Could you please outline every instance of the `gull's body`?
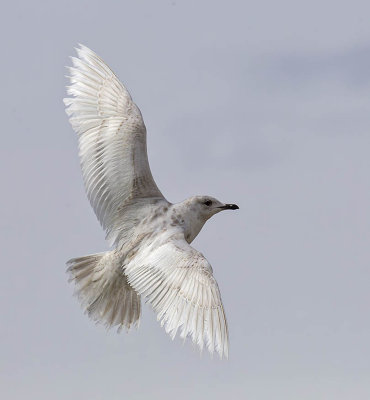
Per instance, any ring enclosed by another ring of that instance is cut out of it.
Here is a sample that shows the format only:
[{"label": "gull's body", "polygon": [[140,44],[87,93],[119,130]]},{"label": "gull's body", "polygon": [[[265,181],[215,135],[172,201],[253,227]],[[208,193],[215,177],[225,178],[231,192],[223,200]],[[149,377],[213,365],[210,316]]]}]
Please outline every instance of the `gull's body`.
[{"label": "gull's body", "polygon": [[70,260],[68,270],[77,287],[78,294],[90,317],[96,321],[105,323],[107,327],[116,326],[129,328],[139,322],[141,311],[141,296],[145,297],[152,305],[165,329],[173,338],[180,327],[182,337],[190,336],[202,349],[205,344],[210,352],[217,351],[221,357],[228,354],[228,336],[226,320],[219,290],[210,265],[203,255],[189,245],[210,217],[224,209],[236,209],[237,205],[225,204],[209,196],[195,196],[177,204],[172,204],[167,201],[157,187],[150,171],[146,147],[146,129],[139,109],[133,102],[128,92],[109,68],[96,54],[84,46],[77,49],[79,58],[72,58],[74,67],[70,68],[71,82],[68,93],[74,97],[65,100],[72,127],[78,133],[82,173],[88,198],[114,249],[105,253],[95,254]]}]

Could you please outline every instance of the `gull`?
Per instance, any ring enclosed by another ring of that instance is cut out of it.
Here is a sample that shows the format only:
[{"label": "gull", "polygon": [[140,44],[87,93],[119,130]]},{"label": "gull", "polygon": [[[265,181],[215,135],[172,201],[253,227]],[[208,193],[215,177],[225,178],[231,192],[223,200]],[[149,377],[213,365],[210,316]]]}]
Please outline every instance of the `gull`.
[{"label": "gull", "polygon": [[210,196],[194,196],[174,205],[167,201],[158,188],[151,174],[147,155],[146,130],[141,113],[127,90],[108,66],[97,54],[85,46],[81,45],[76,49],[78,57],[71,57],[73,66],[68,68],[70,84],[67,88],[68,98],[64,99],[69,120],[78,137],[80,162],[86,193],[92,207],[106,234],[106,238],[113,250],[72,259],[67,263],[70,280],[74,282],[76,293],[85,311],[92,320],[103,324],[107,327],[129,328],[139,324],[141,313],[141,296],[150,303],[157,314],[157,319],[173,339],[178,332],[184,340],[188,337],[202,350],[205,346],[211,353],[217,352],[221,358],[228,357],[228,327],[218,285],[213,275],[212,267],[203,255],[190,245],[208,219],[222,210],[234,210],[239,208],[234,204],[225,204]]}]

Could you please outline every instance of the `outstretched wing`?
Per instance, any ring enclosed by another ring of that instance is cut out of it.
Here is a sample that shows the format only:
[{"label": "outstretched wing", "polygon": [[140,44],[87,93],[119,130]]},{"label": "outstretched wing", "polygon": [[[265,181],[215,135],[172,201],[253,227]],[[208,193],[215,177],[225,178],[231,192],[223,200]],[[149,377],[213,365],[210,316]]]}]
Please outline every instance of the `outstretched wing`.
[{"label": "outstretched wing", "polygon": [[188,335],[202,350],[205,344],[211,353],[217,351],[221,358],[228,355],[228,332],[226,319],[219,289],[216,281],[213,275],[211,266],[204,256],[189,245],[184,238],[174,237],[156,248],[145,249],[134,258],[127,266],[125,270],[129,284],[138,292],[146,297],[158,314],[158,318],[165,327],[166,331],[173,339],[181,326],[181,337],[185,339]]},{"label": "outstretched wing", "polygon": [[129,202],[137,199],[156,198],[164,198],[153,180],[148,161],[146,142],[146,129],[140,111],[131,98],[128,92],[108,66],[92,51],[81,44],[77,50],[78,58],[72,57],[73,67],[69,67],[71,84],[68,88],[68,94],[74,97],[64,99],[67,114],[71,116],[70,121],[74,130],[78,133],[81,165],[86,192],[90,202],[103,228],[107,230],[107,235],[115,236],[112,230],[116,228],[120,210]]}]

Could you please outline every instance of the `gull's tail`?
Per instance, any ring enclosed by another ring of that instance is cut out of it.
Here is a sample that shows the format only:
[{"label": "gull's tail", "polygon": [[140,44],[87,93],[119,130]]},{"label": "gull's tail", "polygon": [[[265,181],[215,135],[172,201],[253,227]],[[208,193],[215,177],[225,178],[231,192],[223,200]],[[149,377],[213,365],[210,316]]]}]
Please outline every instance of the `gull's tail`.
[{"label": "gull's tail", "polygon": [[67,264],[70,277],[70,281],[74,281],[76,288],[76,293],[83,307],[90,318],[97,322],[104,323],[107,328],[114,326],[118,326],[119,331],[123,326],[129,329],[132,325],[138,326],[141,312],[141,302],[140,295],[128,284],[126,276],[121,267],[120,257],[113,251],[109,252],[94,254],[69,260]]}]

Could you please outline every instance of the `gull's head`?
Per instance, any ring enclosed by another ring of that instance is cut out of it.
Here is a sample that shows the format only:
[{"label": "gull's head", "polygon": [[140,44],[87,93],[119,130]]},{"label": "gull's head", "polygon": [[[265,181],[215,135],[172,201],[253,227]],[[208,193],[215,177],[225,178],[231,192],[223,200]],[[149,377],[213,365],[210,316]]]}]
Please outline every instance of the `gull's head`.
[{"label": "gull's head", "polygon": [[240,208],[235,204],[224,203],[212,197],[208,196],[196,196],[189,199],[189,205],[193,212],[197,213],[199,219],[207,220],[214,215],[221,211],[228,210],[235,210]]},{"label": "gull's head", "polygon": [[208,219],[223,210],[235,210],[239,208],[236,204],[232,204],[224,203],[210,196],[194,196],[180,203],[175,204],[172,215],[173,224],[177,224],[180,220],[185,228],[184,232],[186,241],[190,244],[198,234]]}]

